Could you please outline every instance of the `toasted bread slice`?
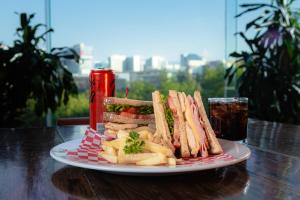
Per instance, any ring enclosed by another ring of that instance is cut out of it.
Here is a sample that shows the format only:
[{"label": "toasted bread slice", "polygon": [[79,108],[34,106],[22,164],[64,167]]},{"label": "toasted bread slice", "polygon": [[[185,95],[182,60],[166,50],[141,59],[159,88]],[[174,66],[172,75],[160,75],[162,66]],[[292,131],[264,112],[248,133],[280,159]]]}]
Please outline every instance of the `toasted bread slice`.
[{"label": "toasted bread slice", "polygon": [[194,94],[194,99],[198,107],[199,113],[204,125],[204,129],[208,140],[209,146],[209,153],[212,154],[219,154],[223,152],[222,148],[217,139],[209,121],[203,104],[201,96],[200,91],[195,91]]},{"label": "toasted bread slice", "polygon": [[127,124],[125,123],[132,124],[142,124],[147,125],[155,122],[154,117],[151,113],[148,118],[142,119],[138,119],[130,117],[124,116],[119,115],[118,113],[110,112],[103,112],[103,119],[105,122],[122,123]]},{"label": "toasted bread slice", "polygon": [[162,140],[161,142],[166,146],[170,148],[174,153],[175,149],[172,143],[172,139],[168,125],[165,117],[165,113],[161,100],[160,92],[158,91],[154,91],[152,94],[153,105],[155,117],[156,131],[155,138],[161,138]]},{"label": "toasted bread slice", "polygon": [[105,97],[104,100],[104,105],[115,104],[127,105],[132,106],[152,106],[152,101],[147,101],[131,99],[124,98],[112,97]]}]

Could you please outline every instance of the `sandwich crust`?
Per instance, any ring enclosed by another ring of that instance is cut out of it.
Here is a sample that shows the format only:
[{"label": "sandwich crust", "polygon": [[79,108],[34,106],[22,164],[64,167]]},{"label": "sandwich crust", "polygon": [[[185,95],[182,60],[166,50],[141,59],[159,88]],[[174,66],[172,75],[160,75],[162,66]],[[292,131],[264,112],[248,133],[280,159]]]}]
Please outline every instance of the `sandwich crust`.
[{"label": "sandwich crust", "polygon": [[132,118],[124,116],[122,116],[112,112],[104,112],[103,114],[103,118],[105,122],[109,122],[122,123],[127,124],[125,123],[132,124],[143,124],[147,125],[153,123],[154,123],[154,118],[152,116],[146,119],[140,119]]},{"label": "sandwich crust", "polygon": [[110,129],[117,130],[132,129],[137,128],[138,126],[138,124],[130,124],[128,123],[124,124],[109,122],[105,124],[105,128]]},{"label": "sandwich crust", "polygon": [[169,147],[174,153],[175,149],[172,143],[172,139],[169,128],[168,127],[167,122],[165,117],[165,113],[161,100],[160,92],[159,91],[155,91],[152,93],[152,97],[154,112],[155,116],[156,130],[155,137],[154,135],[155,140],[159,140],[160,139],[162,140],[161,143],[168,147]]},{"label": "sandwich crust", "polygon": [[208,149],[210,154],[219,154],[223,152],[222,148],[217,139],[209,121],[203,104],[201,96],[200,91],[195,91],[194,94],[194,99],[198,108],[200,115],[200,117],[204,125],[204,128],[209,145],[209,149]]},{"label": "sandwich crust", "polygon": [[146,101],[130,99],[125,98],[111,97],[105,97],[104,100],[104,105],[117,104],[133,106],[152,106],[152,101]]}]

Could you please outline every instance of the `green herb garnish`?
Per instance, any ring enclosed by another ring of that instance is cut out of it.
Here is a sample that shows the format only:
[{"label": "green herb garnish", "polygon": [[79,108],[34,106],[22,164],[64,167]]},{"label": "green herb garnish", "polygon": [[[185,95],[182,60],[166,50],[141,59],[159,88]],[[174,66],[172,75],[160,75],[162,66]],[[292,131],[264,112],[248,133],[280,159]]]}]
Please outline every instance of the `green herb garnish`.
[{"label": "green herb garnish", "polygon": [[143,152],[144,147],[145,143],[144,141],[139,139],[139,134],[137,132],[133,131],[132,130],[129,134],[129,136],[126,141],[126,144],[123,149],[126,155],[127,154],[139,153]]},{"label": "green herb garnish", "polygon": [[161,94],[161,98],[162,104],[164,108],[166,120],[168,125],[169,130],[171,135],[173,134],[174,126],[174,122],[173,115],[171,110],[167,105],[167,97]]}]

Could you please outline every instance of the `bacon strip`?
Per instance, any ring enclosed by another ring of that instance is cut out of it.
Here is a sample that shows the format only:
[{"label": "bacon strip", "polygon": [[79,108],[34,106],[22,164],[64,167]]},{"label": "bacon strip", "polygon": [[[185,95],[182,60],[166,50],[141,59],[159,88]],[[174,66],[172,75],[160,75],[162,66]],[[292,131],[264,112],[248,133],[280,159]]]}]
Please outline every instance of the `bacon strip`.
[{"label": "bacon strip", "polygon": [[209,153],[212,154],[219,154],[223,152],[221,145],[219,143],[217,138],[216,137],[209,121],[203,104],[201,96],[200,91],[195,91],[194,94],[194,98],[199,110],[201,120],[204,125],[204,127],[203,125],[207,137],[209,149]]}]

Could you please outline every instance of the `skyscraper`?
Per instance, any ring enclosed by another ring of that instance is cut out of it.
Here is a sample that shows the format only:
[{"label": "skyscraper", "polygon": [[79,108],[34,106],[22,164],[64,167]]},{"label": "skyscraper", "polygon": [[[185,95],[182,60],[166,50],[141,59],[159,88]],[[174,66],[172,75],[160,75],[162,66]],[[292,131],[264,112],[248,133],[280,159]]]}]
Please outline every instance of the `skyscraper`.
[{"label": "skyscraper", "polygon": [[124,55],[115,54],[110,56],[109,56],[108,60],[110,69],[114,70],[116,72],[123,72],[126,56]]},{"label": "skyscraper", "polygon": [[127,57],[124,64],[124,72],[138,72],[143,70],[142,67],[141,57],[137,55],[133,55],[135,56]]},{"label": "skyscraper", "polygon": [[144,68],[144,70],[151,70],[156,69],[158,70],[165,69],[167,65],[167,62],[163,57],[159,56],[153,56],[149,58],[146,61]]},{"label": "skyscraper", "polygon": [[189,53],[187,54],[181,54],[180,59],[180,64],[182,69],[186,69],[187,70],[191,73],[195,70],[199,71],[198,67],[199,68],[206,64],[206,61],[200,56],[194,53]]},{"label": "skyscraper", "polygon": [[79,63],[79,69],[80,67],[81,74],[86,75],[90,73],[90,71],[93,67],[93,49],[91,46],[87,46],[83,43],[81,43],[73,46],[73,48],[78,54],[80,58]]},{"label": "skyscraper", "polygon": [[[65,59],[62,58],[61,60],[62,62],[71,73],[79,75],[88,75],[93,67],[93,56],[92,51],[93,53],[93,48],[90,46],[86,46],[85,44],[81,43],[73,46],[72,48],[79,56],[79,63],[75,62],[75,60]],[[68,54],[71,53],[67,51],[64,53]]]}]

